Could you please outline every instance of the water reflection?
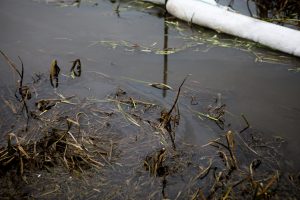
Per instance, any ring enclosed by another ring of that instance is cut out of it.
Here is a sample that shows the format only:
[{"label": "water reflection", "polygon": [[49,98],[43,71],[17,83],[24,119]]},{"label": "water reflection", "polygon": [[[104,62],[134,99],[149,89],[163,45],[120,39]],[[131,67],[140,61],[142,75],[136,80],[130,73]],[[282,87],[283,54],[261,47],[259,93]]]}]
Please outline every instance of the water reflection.
[{"label": "water reflection", "polygon": [[[165,14],[164,19],[164,46],[163,50],[166,51],[168,50],[168,26],[166,22],[167,21],[167,17],[166,15],[168,14]],[[163,57],[164,57],[164,61],[163,78],[163,82],[166,86],[167,84],[168,62],[168,54],[164,54]],[[167,89],[163,89],[163,97],[166,97]]]}]

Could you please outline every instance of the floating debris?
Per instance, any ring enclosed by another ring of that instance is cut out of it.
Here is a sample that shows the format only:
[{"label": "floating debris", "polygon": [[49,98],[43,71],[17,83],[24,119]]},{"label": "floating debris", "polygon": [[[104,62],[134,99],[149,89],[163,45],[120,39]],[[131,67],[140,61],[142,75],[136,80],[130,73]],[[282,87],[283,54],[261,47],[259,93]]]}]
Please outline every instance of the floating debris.
[{"label": "floating debris", "polygon": [[146,81],[140,80],[135,79],[127,77],[120,77],[122,78],[136,82],[143,83],[144,83],[148,85],[157,89],[166,90],[172,90],[174,89],[170,86],[166,84],[162,83],[154,83]]},{"label": "floating debris", "polygon": [[299,72],[300,72],[300,67],[294,67],[296,68],[292,68],[288,69],[288,71]]},{"label": "floating debris", "polygon": [[[291,62],[289,56],[282,56],[270,49],[270,50],[265,49],[262,45],[243,39],[234,37],[230,37],[210,31],[205,30],[199,26],[194,32],[186,31],[192,28],[183,23],[175,19],[171,20],[166,20],[165,22],[169,29],[177,31],[178,36],[175,36],[182,40],[184,44],[178,47],[166,48],[168,49],[163,48],[161,49],[156,47],[157,42],[154,42],[155,45],[145,45],[123,40],[120,41],[110,40],[92,41],[88,48],[99,44],[105,46],[115,49],[119,47],[126,51],[132,52],[137,51],[147,53],[153,53],[159,55],[168,55],[187,50],[193,48],[194,51],[207,51],[213,47],[234,48],[244,51],[246,51],[253,55],[256,62],[276,63],[283,64]],[[260,49],[264,48],[263,51]]]},{"label": "floating debris", "polygon": [[155,88],[163,90],[173,90],[173,88],[168,85],[161,83],[149,83],[149,85]]}]

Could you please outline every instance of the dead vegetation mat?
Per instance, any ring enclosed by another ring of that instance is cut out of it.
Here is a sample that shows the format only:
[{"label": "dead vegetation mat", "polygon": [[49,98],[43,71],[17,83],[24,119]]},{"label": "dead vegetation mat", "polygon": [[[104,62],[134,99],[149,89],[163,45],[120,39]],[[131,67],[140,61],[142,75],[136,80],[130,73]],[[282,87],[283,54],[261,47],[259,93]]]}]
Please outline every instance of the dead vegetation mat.
[{"label": "dead vegetation mat", "polygon": [[[186,77],[177,90],[173,92],[174,100],[164,108],[160,102],[152,100],[128,89],[117,87],[113,92],[102,99],[91,97],[80,98],[76,96],[67,96],[57,92],[44,94],[42,92],[46,82],[27,84],[26,94],[20,88],[26,84],[20,85],[16,92],[20,92],[21,100],[3,96],[1,109],[6,116],[1,116],[1,121],[13,119],[14,126],[1,125],[2,134],[0,152],[0,199],[168,199],[286,199],[299,199],[300,195],[299,185],[300,177],[298,172],[283,165],[284,157],[280,152],[282,146],[285,141],[281,138],[272,138],[264,139],[259,131],[255,131],[244,116],[246,127],[239,131],[232,130],[226,123],[226,107],[223,103],[218,106],[212,106],[205,112],[194,111],[204,105],[196,105],[194,101],[196,91],[191,92],[188,87],[182,87],[186,80]],[[213,122],[221,129],[219,136],[209,141],[204,145],[187,144],[180,136],[188,133],[185,129],[180,127],[187,115],[192,116],[193,119]],[[39,95],[29,95],[30,88],[35,88],[35,93],[40,92]],[[186,105],[179,104],[181,98]]]}]

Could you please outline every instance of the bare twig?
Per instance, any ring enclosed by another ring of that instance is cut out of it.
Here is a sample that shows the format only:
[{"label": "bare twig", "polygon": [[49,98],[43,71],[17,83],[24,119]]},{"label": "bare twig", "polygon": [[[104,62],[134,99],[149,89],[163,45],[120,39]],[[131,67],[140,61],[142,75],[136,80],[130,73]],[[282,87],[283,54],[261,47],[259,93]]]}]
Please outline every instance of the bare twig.
[{"label": "bare twig", "polygon": [[238,132],[241,133],[245,131],[249,128],[250,128],[250,125],[244,114],[241,115],[244,120],[246,124],[246,125],[247,126]]}]

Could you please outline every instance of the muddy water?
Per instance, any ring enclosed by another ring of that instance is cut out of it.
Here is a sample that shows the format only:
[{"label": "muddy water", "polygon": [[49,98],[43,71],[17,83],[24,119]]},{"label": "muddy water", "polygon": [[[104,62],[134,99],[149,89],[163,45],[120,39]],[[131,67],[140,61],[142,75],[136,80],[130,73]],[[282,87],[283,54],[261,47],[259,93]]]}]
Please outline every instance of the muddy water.
[{"label": "muddy water", "polygon": [[[110,83],[117,85],[125,85],[162,102],[171,102],[175,94],[171,92],[162,92],[146,86],[141,83],[124,79],[126,77],[151,82],[164,82],[176,88],[187,74],[191,74],[186,87],[193,87],[206,95],[198,100],[207,106],[220,92],[223,103],[227,104],[227,110],[237,116],[244,113],[253,128],[266,135],[283,137],[287,142],[285,152],[291,162],[300,166],[296,158],[299,153],[300,105],[300,74],[290,70],[300,66],[300,59],[259,47],[254,47],[255,53],[245,51],[246,47],[237,47],[235,38],[197,27],[190,27],[180,22],[180,27],[165,23],[161,10],[138,4],[121,3],[116,13],[117,4],[113,4],[109,1],[83,1],[79,7],[62,5],[45,1],[15,0],[0,0],[0,7],[0,48],[17,62],[17,56],[21,57],[25,66],[25,81],[30,82],[32,73],[47,73],[52,59],[57,59],[63,74],[67,74],[70,66],[70,61],[80,58],[83,64],[83,74],[77,82],[70,81],[62,76],[59,90],[83,96],[90,95],[102,97],[113,89]],[[189,115],[185,116],[186,134],[182,135],[183,139],[199,144],[206,143],[209,138],[217,136],[223,131],[215,128],[213,133],[202,131],[198,132],[201,127],[194,121],[189,122]],[[14,87],[15,80],[9,68],[2,58],[0,60],[0,82],[1,88],[7,88]],[[277,60],[264,62],[256,62],[258,52],[261,55],[271,56]],[[168,55],[163,55],[157,51],[166,47],[181,51]],[[236,129],[240,129],[244,126],[242,120],[237,117],[230,121]],[[196,41],[191,39],[192,35],[202,39]],[[70,84],[75,87],[71,90],[66,90]],[[117,43],[115,49],[109,40]],[[46,89],[52,90],[49,84]],[[189,39],[182,39],[185,35]],[[121,41],[130,42],[125,44]],[[186,43],[190,45],[187,49]]]}]

